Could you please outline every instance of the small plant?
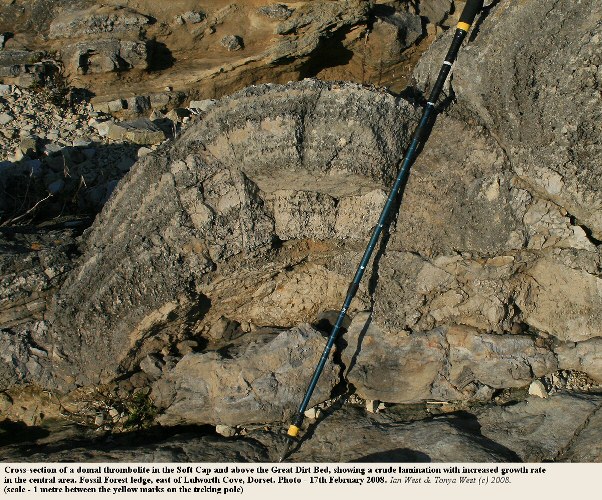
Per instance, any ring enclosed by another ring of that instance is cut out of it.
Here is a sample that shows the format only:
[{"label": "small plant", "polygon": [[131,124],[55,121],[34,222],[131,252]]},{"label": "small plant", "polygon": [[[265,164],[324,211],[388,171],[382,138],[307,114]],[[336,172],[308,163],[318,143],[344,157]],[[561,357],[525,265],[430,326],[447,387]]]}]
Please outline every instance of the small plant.
[{"label": "small plant", "polygon": [[40,96],[43,101],[48,102],[60,108],[66,108],[71,107],[73,103],[71,94],[72,90],[63,72],[63,68],[53,61],[50,72],[45,76],[44,81],[36,83],[30,88]]},{"label": "small plant", "polygon": [[118,390],[103,386],[85,390],[72,397],[69,402],[58,401],[62,408],[62,416],[82,426],[102,429],[116,433],[146,428],[153,424],[157,411],[150,396],[144,390],[125,396],[118,394]]},{"label": "small plant", "polygon": [[123,424],[124,429],[140,429],[145,428],[152,424],[157,413],[157,411],[149,395],[142,392],[137,392],[130,400],[125,403],[127,408],[126,418]]}]

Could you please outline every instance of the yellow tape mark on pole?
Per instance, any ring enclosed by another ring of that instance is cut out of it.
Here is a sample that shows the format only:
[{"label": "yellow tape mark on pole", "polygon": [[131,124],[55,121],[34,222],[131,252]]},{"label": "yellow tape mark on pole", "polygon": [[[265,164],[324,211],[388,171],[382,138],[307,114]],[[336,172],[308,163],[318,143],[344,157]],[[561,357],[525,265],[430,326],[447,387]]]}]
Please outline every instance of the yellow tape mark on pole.
[{"label": "yellow tape mark on pole", "polygon": [[288,430],[287,434],[292,437],[296,437],[299,432],[300,429],[296,426],[295,425],[291,425]]},{"label": "yellow tape mark on pole", "polygon": [[457,29],[460,29],[466,32],[468,32],[470,29],[471,25],[467,23],[463,22],[459,22],[457,25]]}]

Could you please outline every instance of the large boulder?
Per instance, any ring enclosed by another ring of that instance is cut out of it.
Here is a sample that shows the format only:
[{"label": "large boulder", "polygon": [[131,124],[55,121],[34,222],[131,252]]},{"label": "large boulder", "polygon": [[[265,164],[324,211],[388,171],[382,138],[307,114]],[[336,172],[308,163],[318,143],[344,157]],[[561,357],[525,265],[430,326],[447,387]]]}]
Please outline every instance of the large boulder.
[{"label": "large boulder", "polygon": [[[237,357],[226,357],[216,352],[188,354],[163,378],[155,384],[154,394],[157,404],[168,408],[159,420],[164,425],[187,424],[204,424],[241,425],[262,422],[278,422],[291,418],[304,394],[313,368],[320,358],[326,342],[318,332],[307,325],[303,326],[282,333],[264,345],[252,346]],[[312,397],[310,407],[329,398],[332,390],[340,380],[339,367],[333,363],[331,356]]]}]

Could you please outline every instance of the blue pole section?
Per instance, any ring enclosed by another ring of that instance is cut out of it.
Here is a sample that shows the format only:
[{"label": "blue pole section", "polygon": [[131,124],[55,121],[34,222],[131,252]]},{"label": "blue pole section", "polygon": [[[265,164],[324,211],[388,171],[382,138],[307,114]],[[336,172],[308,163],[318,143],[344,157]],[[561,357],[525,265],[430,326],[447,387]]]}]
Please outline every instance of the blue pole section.
[{"label": "blue pole section", "polygon": [[415,133],[393,186],[379,218],[355,275],[337,319],[321,357],[316,367],[303,400],[297,413],[303,415],[309,404],[310,399],[336,339],[348,310],[355,295],[377,243],[399,191],[405,180],[414,159],[416,150],[420,143],[422,132],[425,128],[431,115],[434,105],[429,102],[425,109],[419,125]]},{"label": "blue pole section", "polygon": [[407,177],[419,146],[424,139],[436,103],[462,43],[476,16],[483,6],[483,0],[467,0],[455,32],[449,49],[432,89],[421,119],[403,160],[398,174],[382,211],[352,282],[349,287],[345,300],[320,359],[316,367],[302,402],[294,419],[288,431],[288,438],[286,446],[281,456],[280,462],[286,457],[290,446],[299,431],[304,419],[304,415],[333,345],[341,329],[345,316],[358,289],[362,278],[400,190]]}]

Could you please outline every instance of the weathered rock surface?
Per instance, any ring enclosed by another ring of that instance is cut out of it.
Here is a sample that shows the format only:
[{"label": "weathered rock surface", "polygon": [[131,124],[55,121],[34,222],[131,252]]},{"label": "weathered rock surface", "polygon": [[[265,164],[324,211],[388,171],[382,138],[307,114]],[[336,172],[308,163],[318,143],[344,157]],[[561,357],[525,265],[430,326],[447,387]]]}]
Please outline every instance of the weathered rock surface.
[{"label": "weathered rock surface", "polygon": [[119,141],[126,141],[141,145],[152,145],[161,143],[166,139],[166,135],[163,130],[149,119],[141,118],[136,120],[114,123],[110,123],[107,130],[107,137],[112,140]]},{"label": "weathered rock surface", "polygon": [[598,382],[602,382],[602,339],[596,338],[584,342],[574,343],[566,343],[555,348],[555,352],[558,358],[559,368],[564,369],[575,370],[587,373],[590,377]]},{"label": "weathered rock surface", "polygon": [[[602,404],[602,397],[592,395],[582,395],[557,394],[545,399],[530,397],[526,401],[510,406],[493,408],[478,417],[482,435],[515,451],[522,461],[531,462],[562,460],[570,460],[570,457],[590,457],[596,461],[600,461],[601,436],[597,425]],[[587,444],[584,442],[589,436],[593,440]],[[588,451],[590,445],[592,450]]]},{"label": "weathered rock surface", "polygon": [[[551,460],[597,462],[602,461],[600,427],[600,397],[562,393],[545,400],[534,398],[509,406],[488,406],[473,413],[465,412],[420,418],[421,411],[400,405],[378,413],[368,413],[362,408],[347,404],[337,409],[331,408],[317,423],[309,423],[304,439],[286,460],[292,462],[507,462]],[[275,429],[251,427],[236,429],[243,434],[232,438],[217,437],[207,426],[185,434],[158,429],[120,435],[93,436],[91,431],[70,427],[55,429],[50,435],[44,427],[28,433],[20,444],[15,428],[8,438],[4,429],[4,445],[0,451],[0,459],[7,461],[87,461],[141,461],[276,462],[284,441],[284,434]],[[565,418],[569,413],[576,418]]]},{"label": "weathered rock surface", "polygon": [[599,405],[597,410],[589,416],[586,422],[582,425],[582,429],[572,438],[568,447],[564,449],[559,458],[560,461],[575,462],[602,462],[602,412]]},{"label": "weathered rock surface", "polygon": [[419,6],[419,11],[420,15],[426,17],[432,23],[438,24],[445,19],[452,9],[451,8],[453,3],[452,0],[421,0],[418,2]]},{"label": "weathered rock surface", "polygon": [[[451,3],[436,6],[437,15],[429,16],[429,28],[423,30],[417,7],[404,2],[385,0],[377,3],[360,0],[319,0],[285,5],[266,0],[216,0],[203,4],[201,9],[193,2],[158,4],[149,0],[133,2],[109,0],[100,5],[91,0],[57,1],[36,0],[21,6],[0,4],[0,32],[9,29],[17,34],[18,42],[8,38],[7,50],[23,46],[60,54],[67,76],[101,97],[113,95],[116,86],[138,95],[162,91],[167,85],[191,93],[193,98],[212,98],[226,95],[258,82],[285,82],[316,76],[331,80],[345,80],[404,88],[414,62],[434,37],[434,25],[452,8]],[[225,39],[234,41],[228,50],[219,42]]]},{"label": "weathered rock surface", "polygon": [[42,320],[46,309],[46,299],[50,291],[60,285],[68,272],[74,267],[73,257],[77,254],[73,231],[69,230],[41,231],[30,228],[18,229],[2,229],[0,232],[0,324],[4,328],[9,328],[31,320]]},{"label": "weathered rock surface", "polygon": [[75,74],[102,73],[127,70],[133,68],[144,69],[148,68],[148,52],[146,43],[135,41],[127,41],[116,39],[92,40],[65,46],[62,51],[63,62],[68,70]]},{"label": "weathered rock surface", "polygon": [[[205,424],[242,425],[263,422],[278,422],[291,418],[299,401],[303,398],[307,383],[298,375],[311,372],[325,345],[326,341],[318,332],[307,325],[283,332],[265,345],[251,347],[245,352],[231,359],[215,352],[188,354],[154,386],[153,394],[157,405],[168,408],[160,418],[162,425],[189,424]],[[317,386],[310,405],[315,405],[329,398],[332,388],[340,381],[339,367],[332,363],[332,356]]]},{"label": "weathered rock surface", "polygon": [[[458,97],[438,119],[406,185],[399,214],[388,228],[349,313],[354,322],[338,347],[346,381],[370,401],[411,402],[427,399],[489,400],[498,390],[536,385],[550,397],[486,411],[479,416],[485,438],[474,445],[474,435],[450,432],[447,422],[438,432],[450,435],[452,453],[472,460],[516,459],[555,460],[595,456],[581,448],[586,439],[597,440],[598,396],[555,395],[559,370],[578,370],[582,377],[600,381],[599,341],[602,334],[601,236],[599,94],[600,7],[592,0],[524,3],[508,0],[493,7],[463,49],[448,90]],[[286,418],[307,382],[295,379],[295,394],[283,391],[276,375],[301,360],[313,366],[313,355],[291,361],[287,350],[278,351],[273,366],[265,367],[274,346],[258,327],[294,328],[281,336],[296,336],[296,324],[316,321],[338,307],[420,111],[388,94],[351,85],[304,81],[293,85],[252,87],[203,108],[195,122],[173,145],[166,145],[137,162],[119,161],[114,167],[128,174],[81,243],[84,254],[43,317],[51,330],[37,329],[21,315],[0,336],[7,353],[0,374],[4,387],[31,382],[62,390],[126,377],[139,389],[153,380],[166,424],[191,421],[229,425]],[[266,64],[297,75],[329,75],[313,58],[328,56],[325,41],[335,41],[336,51],[364,43],[366,57],[371,41],[363,26],[374,25],[373,42],[397,52],[423,38],[412,10],[402,15],[387,8],[372,12],[367,2],[349,1],[315,2],[267,15],[254,9],[255,21],[274,34],[279,43],[266,47],[244,32],[244,50],[216,68],[205,67],[189,78],[223,83],[222,89],[261,79],[254,71]],[[98,153],[86,145],[55,149],[55,132],[37,136],[34,125],[21,127],[20,112],[2,98],[2,134],[15,151],[2,170],[27,162],[27,172],[46,172],[37,184],[54,197],[73,188],[60,162],[86,166]],[[63,28],[74,36],[100,36],[103,44],[144,43],[148,34],[181,26],[148,22],[125,9],[89,24],[84,15]],[[216,45],[248,11],[234,4],[182,22],[203,43]],[[450,41],[446,33],[433,46],[414,75],[426,91]],[[147,92],[105,102],[109,111],[157,112]],[[447,23],[444,2],[433,2],[432,23]],[[104,186],[96,204],[102,204],[117,182],[111,178]],[[399,448],[430,453],[405,437]],[[382,53],[379,65],[392,71],[397,62]],[[91,69],[120,69],[111,57]],[[38,300],[36,287],[24,288],[24,301]],[[99,135],[110,137],[110,124],[95,123]],[[541,421],[556,429],[553,438],[545,437]],[[324,389],[326,395],[340,379],[334,373]],[[415,431],[425,442],[434,445],[426,430]],[[23,306],[16,298],[1,313]],[[343,451],[340,459],[355,460],[355,452]],[[248,402],[230,412],[228,401]],[[236,336],[258,339],[252,348]],[[40,281],[45,293],[57,284]],[[571,411],[576,419],[561,418]]]},{"label": "weathered rock surface", "polygon": [[[397,422],[383,414],[367,415],[361,410],[351,407],[345,408],[324,419],[315,429],[310,440],[303,443],[297,452],[291,456],[294,461],[309,462],[324,460],[339,462],[449,462],[461,459],[467,462],[485,462],[514,461],[515,457],[511,450],[462,428],[462,422],[451,418],[444,418],[437,420],[406,423]],[[345,439],[340,439],[341,431],[346,428]],[[369,449],[364,445],[371,442]]]},{"label": "weathered rock surface", "polygon": [[[602,6],[594,0],[578,3],[562,0],[551,7],[543,0],[528,3],[507,1],[498,5],[483,22],[475,39],[459,56],[452,83],[461,109],[469,111],[488,128],[504,149],[519,179],[541,198],[548,199],[562,207],[599,239],[602,235],[602,206],[596,166],[600,164],[602,147],[599,140],[601,97],[595,89],[600,78],[599,67],[601,31],[600,19]],[[450,37],[444,37],[431,57],[425,60],[419,74],[421,80],[425,80],[427,70],[440,58]],[[570,24],[572,29],[558,29],[560,22]]]},{"label": "weathered rock surface", "polygon": [[[391,97],[350,86],[305,82],[287,87],[255,87],[216,104],[163,158],[143,158],[120,189],[92,232],[82,267],[64,287],[56,303],[55,322],[76,324],[87,343],[98,345],[94,325],[108,316],[102,330],[110,333],[111,345],[97,348],[93,361],[69,335],[61,334],[78,380],[91,382],[131,370],[160,343],[179,335],[202,335],[221,315],[242,323],[288,326],[316,318],[319,313],[338,306],[347,280],[341,274],[357,256],[354,240],[365,237],[383,199],[382,187],[389,183],[415,110]],[[517,387],[558,369],[556,358],[542,337],[490,335],[524,331],[525,323],[561,340],[582,341],[597,336],[600,295],[594,273],[599,261],[599,248],[575,229],[564,211],[541,202],[537,195],[517,186],[512,166],[486,129],[470,130],[456,118],[442,117],[409,179],[401,215],[391,229],[390,242],[367,284],[374,291],[374,327],[383,332],[377,345],[396,345],[403,330],[412,333],[397,361],[437,337],[432,363],[421,367],[427,372],[414,389],[391,396],[369,392],[365,397],[387,401],[414,401],[424,397],[470,398],[482,387]],[[554,296],[565,297],[576,313],[552,313]],[[324,241],[323,247],[305,247],[315,256],[306,263],[298,245],[307,239]],[[581,279],[590,283],[581,294],[571,294],[567,286]],[[473,153],[468,161],[447,151],[465,151],[468,140]],[[354,308],[359,310],[368,290],[362,289]],[[123,251],[128,248],[143,248],[134,259]],[[104,355],[103,374],[93,368]],[[447,334],[421,334],[445,327]],[[463,325],[470,330],[447,330],[450,325]],[[101,275],[106,285],[91,287]],[[136,213],[136,229],[132,231],[132,213]],[[246,272],[236,271],[242,258]],[[556,279],[568,272],[571,280]],[[364,232],[354,230],[364,221]],[[328,242],[339,241],[336,250]]]},{"label": "weathered rock surface", "polygon": [[82,10],[72,10],[64,9],[59,16],[50,24],[49,33],[50,38],[87,38],[96,37],[107,33],[128,36],[139,37],[141,33],[150,22],[148,17],[127,7],[115,7],[108,5],[96,5],[88,9]]},{"label": "weathered rock surface", "polygon": [[[224,316],[242,322],[262,324],[260,304],[277,306],[280,326],[291,326],[327,308],[335,309],[341,299],[345,280],[337,277],[339,269],[320,258],[301,264],[312,246],[279,245],[278,240],[288,237],[275,222],[275,205],[290,198],[309,211],[313,199],[299,198],[303,191],[316,191],[325,198],[353,198],[375,190],[390,178],[405,133],[395,133],[386,125],[413,111],[405,102],[398,108],[392,96],[365,91],[353,86],[334,86],[310,81],[287,87],[254,87],[214,108],[184,135],[168,155],[141,158],[96,224],[83,264],[57,299],[54,318],[58,332],[66,332],[58,324],[75,322],[82,335],[77,338],[61,333],[56,339],[70,351],[78,374],[91,381],[137,365],[139,356],[149,354],[143,344],[164,330],[164,334],[203,330],[212,313],[203,302],[225,304],[217,318]],[[324,222],[332,217],[328,203],[309,226],[294,232],[299,241],[315,238],[317,233],[335,236],[334,228]],[[314,276],[322,276],[325,293],[316,301],[299,293],[306,269]],[[358,221],[375,210],[370,204],[353,212],[342,210],[347,233],[338,236],[355,240],[353,218]],[[332,251],[329,243],[315,248],[319,253]],[[102,336],[93,330],[102,316]],[[98,371],[98,361],[106,354],[103,372]],[[112,338],[109,345],[98,341],[103,338]],[[93,357],[88,345],[97,345]],[[243,288],[246,294],[232,300]],[[276,289],[270,280],[283,283]],[[127,248],[139,249],[134,255]]]},{"label": "weathered rock surface", "polygon": [[555,371],[557,367],[556,359],[550,350],[536,346],[533,338],[522,335],[502,335],[484,334],[468,327],[455,327],[422,333],[387,335],[374,324],[369,313],[359,313],[354,319],[344,338],[345,348],[341,359],[347,368],[346,379],[353,384],[359,396],[365,399],[399,403],[409,403],[430,399],[445,400],[472,399],[482,387],[498,388],[526,386],[534,377],[539,377]]},{"label": "weathered rock surface", "polygon": [[[89,435],[81,435],[81,431],[72,436],[68,434],[62,439],[41,439],[36,447],[16,445],[3,446],[1,454],[3,460],[25,462],[44,462],[48,461],[63,462],[77,461],[82,462],[262,462],[269,461],[269,451],[261,444],[252,439],[237,439],[236,441],[215,436],[190,433],[184,433],[157,439],[154,432],[150,432],[133,438],[128,436],[111,436],[110,440],[105,440]],[[67,443],[68,449],[64,449]]]}]

